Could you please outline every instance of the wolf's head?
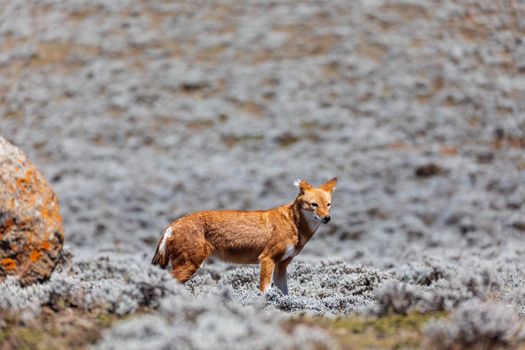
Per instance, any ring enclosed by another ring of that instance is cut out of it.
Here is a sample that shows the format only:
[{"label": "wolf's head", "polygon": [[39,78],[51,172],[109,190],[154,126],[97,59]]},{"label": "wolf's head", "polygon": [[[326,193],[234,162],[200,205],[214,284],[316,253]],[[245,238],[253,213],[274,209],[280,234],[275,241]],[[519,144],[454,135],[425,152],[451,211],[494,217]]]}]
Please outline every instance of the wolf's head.
[{"label": "wolf's head", "polygon": [[337,183],[337,178],[333,178],[317,188],[314,187],[304,180],[300,179],[296,180],[295,186],[299,188],[299,194],[297,200],[302,210],[312,212],[314,219],[326,224],[330,221],[330,215],[329,215],[331,204],[331,197]]}]

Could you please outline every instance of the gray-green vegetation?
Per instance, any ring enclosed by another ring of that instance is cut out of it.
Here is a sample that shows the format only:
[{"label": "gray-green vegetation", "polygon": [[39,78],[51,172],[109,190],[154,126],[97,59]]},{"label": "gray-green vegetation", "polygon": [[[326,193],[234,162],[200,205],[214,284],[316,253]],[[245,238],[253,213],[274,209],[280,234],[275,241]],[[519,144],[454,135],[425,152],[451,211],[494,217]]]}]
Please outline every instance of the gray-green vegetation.
[{"label": "gray-green vegetation", "polygon": [[[347,346],[344,338],[358,330],[382,340],[390,331],[376,329],[392,320],[418,318],[413,348],[437,338],[443,347],[505,347],[518,345],[523,337],[525,263],[522,255],[525,241],[525,51],[522,1],[343,1],[272,2],[268,1],[71,1],[47,0],[35,2],[4,1],[0,11],[0,134],[22,149],[51,183],[60,200],[68,250],[74,258],[45,284],[22,288],[11,278],[0,284],[0,309],[23,320],[0,323],[0,341],[14,326],[49,312],[102,315],[109,322],[91,321],[91,325],[111,328],[85,337],[97,348],[227,348],[289,348]],[[272,290],[265,299],[256,292],[258,266],[229,265],[211,260],[187,286],[177,285],[166,271],[148,265],[162,231],[170,221],[189,212],[206,209],[265,209],[292,200],[296,193],[293,181],[300,176],[316,184],[338,175],[330,224],[322,227],[290,267],[290,296]],[[363,341],[363,347],[396,345]]]}]

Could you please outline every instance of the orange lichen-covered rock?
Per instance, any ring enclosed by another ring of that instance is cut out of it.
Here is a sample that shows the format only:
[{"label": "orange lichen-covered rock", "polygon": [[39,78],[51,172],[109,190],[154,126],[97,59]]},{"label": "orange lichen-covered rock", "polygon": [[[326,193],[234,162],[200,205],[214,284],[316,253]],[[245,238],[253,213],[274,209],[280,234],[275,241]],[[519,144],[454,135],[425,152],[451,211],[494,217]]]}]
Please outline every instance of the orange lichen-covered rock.
[{"label": "orange lichen-covered rock", "polygon": [[64,239],[64,235],[57,197],[46,180],[27,159],[25,155],[17,148],[0,137],[0,281],[8,275],[17,275],[22,284],[26,285],[47,279],[51,274],[60,258]]}]

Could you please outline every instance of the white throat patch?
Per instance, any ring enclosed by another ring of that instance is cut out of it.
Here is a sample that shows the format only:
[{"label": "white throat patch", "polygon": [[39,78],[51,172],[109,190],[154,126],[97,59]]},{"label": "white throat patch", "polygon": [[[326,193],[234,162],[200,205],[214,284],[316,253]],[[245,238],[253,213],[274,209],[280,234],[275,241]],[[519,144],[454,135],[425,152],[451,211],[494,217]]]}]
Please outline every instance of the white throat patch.
[{"label": "white throat patch", "polygon": [[307,224],[310,231],[310,232],[314,232],[317,230],[321,223],[320,221],[315,219],[314,217],[314,213],[307,210],[305,210],[301,209],[301,212],[305,219]]}]

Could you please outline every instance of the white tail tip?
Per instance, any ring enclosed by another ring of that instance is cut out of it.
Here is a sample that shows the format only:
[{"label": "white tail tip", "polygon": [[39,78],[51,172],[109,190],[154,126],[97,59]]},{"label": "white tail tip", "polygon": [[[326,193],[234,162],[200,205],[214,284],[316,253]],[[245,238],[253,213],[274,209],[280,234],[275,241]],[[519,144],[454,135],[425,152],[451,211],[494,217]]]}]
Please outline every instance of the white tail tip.
[{"label": "white tail tip", "polygon": [[159,250],[161,253],[164,249],[165,248],[167,239],[171,237],[173,232],[171,225],[164,231],[163,237],[159,248]]}]

